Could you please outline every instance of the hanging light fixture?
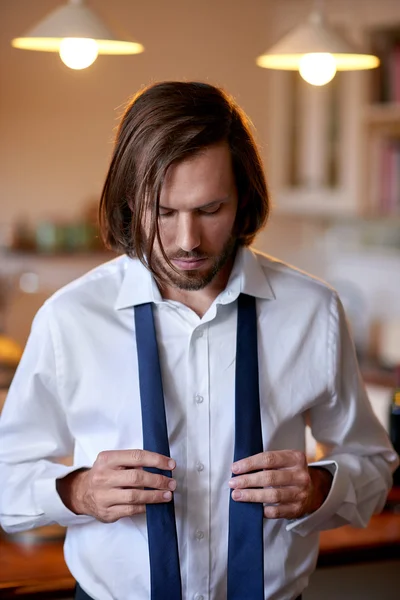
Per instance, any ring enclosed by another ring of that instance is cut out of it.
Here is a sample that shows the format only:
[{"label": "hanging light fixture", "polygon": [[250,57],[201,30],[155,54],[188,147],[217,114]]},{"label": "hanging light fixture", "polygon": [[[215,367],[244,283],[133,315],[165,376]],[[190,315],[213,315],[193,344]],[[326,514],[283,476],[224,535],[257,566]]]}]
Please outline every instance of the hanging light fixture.
[{"label": "hanging light fixture", "polygon": [[322,0],[315,0],[313,10],[306,21],[292,30],[271,48],[256,59],[257,65],[264,68],[283,70],[298,70],[305,81],[313,85],[321,86],[332,80],[338,70],[360,70],[371,69],[379,66],[379,59],[374,55],[362,53],[339,35],[326,21],[323,12]]},{"label": "hanging light fixture", "polygon": [[130,40],[122,40],[117,37],[85,3],[84,0],[70,0],[66,5],[57,8],[48,15],[22,37],[14,38],[11,43],[13,47],[21,49],[51,52],[58,52],[64,64],[73,69],[83,69],[93,64],[99,54],[118,55],[136,54],[144,51],[144,47],[140,43]]}]

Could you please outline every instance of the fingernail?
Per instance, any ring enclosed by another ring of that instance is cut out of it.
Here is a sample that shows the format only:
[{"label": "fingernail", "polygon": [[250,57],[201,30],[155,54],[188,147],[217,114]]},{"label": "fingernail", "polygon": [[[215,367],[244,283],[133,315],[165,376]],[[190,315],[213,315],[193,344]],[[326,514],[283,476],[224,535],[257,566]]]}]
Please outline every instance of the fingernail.
[{"label": "fingernail", "polygon": [[176,489],[176,481],[172,479],[168,484],[169,489],[173,491]]},{"label": "fingernail", "polygon": [[230,487],[234,487],[236,486],[236,482],[235,479],[230,479],[228,483]]},{"label": "fingernail", "polygon": [[174,469],[175,467],[175,461],[171,459],[171,460],[168,461],[168,466],[171,468],[169,469]]},{"label": "fingernail", "polygon": [[237,473],[239,470],[239,466],[237,464],[233,464],[232,467],[232,472]]},{"label": "fingernail", "polygon": [[167,492],[163,493],[163,498],[166,500],[170,500],[172,497],[172,493],[170,492]]},{"label": "fingernail", "polygon": [[239,500],[242,496],[242,495],[241,491],[237,490],[234,490],[232,493],[232,498],[235,500]]}]

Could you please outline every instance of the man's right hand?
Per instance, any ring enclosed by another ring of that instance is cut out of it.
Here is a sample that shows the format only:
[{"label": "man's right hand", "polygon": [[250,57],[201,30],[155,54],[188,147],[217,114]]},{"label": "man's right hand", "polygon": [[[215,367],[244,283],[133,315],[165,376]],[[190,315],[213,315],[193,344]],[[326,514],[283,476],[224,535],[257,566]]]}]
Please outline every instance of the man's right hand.
[{"label": "man's right hand", "polygon": [[[171,500],[172,494],[176,487],[176,481],[171,478],[145,471],[143,467],[154,467],[164,471],[173,470],[176,465],[174,459],[149,451],[136,449],[130,450],[103,451],[99,454],[92,468],[75,471],[56,481],[56,488],[63,503],[74,513],[92,516],[102,522],[109,523],[114,522],[122,518],[145,512],[147,504],[163,503]],[[152,488],[147,490],[143,488]]]}]

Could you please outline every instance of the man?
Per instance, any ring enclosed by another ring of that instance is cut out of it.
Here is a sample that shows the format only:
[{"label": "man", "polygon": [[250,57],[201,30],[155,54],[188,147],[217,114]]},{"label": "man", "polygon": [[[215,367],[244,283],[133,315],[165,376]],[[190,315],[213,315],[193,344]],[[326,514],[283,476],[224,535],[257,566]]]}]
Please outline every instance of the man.
[{"label": "man", "polygon": [[[9,533],[56,522],[66,527],[65,560],[79,584],[77,597],[99,600],[191,599],[204,600],[293,600],[301,595],[317,562],[319,530],[347,524],[365,526],[373,512],[382,510],[397,460],[384,431],[373,414],[362,384],[341,304],[335,292],[325,284],[274,259],[255,253],[248,248],[269,215],[269,200],[261,162],[246,116],[225,92],[204,83],[163,82],[145,89],[133,99],[122,118],[101,200],[101,220],[106,242],[122,256],[98,268],[56,293],[38,313],[1,419],[1,523]],[[309,422],[322,450],[322,461],[306,464],[305,424]],[[73,468],[57,463],[60,457],[74,454]]]}]

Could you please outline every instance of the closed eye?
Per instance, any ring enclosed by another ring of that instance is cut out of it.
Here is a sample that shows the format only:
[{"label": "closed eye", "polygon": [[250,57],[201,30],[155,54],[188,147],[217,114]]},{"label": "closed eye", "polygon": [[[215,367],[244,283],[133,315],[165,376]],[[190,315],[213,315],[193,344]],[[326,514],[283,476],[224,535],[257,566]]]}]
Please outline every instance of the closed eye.
[{"label": "closed eye", "polygon": [[219,212],[222,206],[222,204],[218,204],[220,205],[210,207],[208,208],[199,209],[199,213],[202,214],[207,215],[211,215],[215,214]]},{"label": "closed eye", "polygon": [[[205,206],[201,208],[195,209],[197,214],[206,216],[211,215],[218,213],[221,209],[224,203],[220,202],[222,203],[216,204],[212,204],[209,206]],[[159,206],[159,217],[172,217],[176,213],[176,209],[170,209]]]},{"label": "closed eye", "polygon": [[162,217],[168,217],[173,215],[175,211],[173,210],[160,209],[159,212],[159,216]]}]

